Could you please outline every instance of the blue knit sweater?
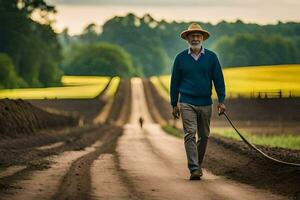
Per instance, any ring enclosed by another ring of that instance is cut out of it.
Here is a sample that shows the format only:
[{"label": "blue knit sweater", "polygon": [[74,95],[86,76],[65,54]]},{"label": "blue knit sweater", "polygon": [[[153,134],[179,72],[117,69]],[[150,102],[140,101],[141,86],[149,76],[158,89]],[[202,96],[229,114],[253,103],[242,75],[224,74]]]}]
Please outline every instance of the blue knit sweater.
[{"label": "blue knit sweater", "polygon": [[225,86],[223,74],[217,55],[213,52],[205,48],[203,53],[197,61],[188,53],[188,49],[185,50],[176,55],[173,66],[171,80],[170,89],[171,105],[173,106],[177,105],[179,93],[180,95],[179,103],[180,102],[188,103],[197,106],[202,105],[212,105],[212,99],[211,97],[212,93],[212,81],[217,93],[219,103],[224,102],[225,98]]}]

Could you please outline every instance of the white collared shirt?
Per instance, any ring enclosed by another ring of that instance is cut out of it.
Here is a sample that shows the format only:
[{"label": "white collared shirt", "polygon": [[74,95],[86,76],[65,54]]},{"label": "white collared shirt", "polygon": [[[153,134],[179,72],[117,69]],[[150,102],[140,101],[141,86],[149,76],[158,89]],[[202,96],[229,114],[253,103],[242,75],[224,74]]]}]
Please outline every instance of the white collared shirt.
[{"label": "white collared shirt", "polygon": [[197,61],[200,57],[203,52],[204,55],[205,52],[204,47],[202,44],[201,51],[198,55],[197,55],[193,53],[192,52],[190,48],[188,48],[188,54],[190,54],[194,59],[195,60]]}]

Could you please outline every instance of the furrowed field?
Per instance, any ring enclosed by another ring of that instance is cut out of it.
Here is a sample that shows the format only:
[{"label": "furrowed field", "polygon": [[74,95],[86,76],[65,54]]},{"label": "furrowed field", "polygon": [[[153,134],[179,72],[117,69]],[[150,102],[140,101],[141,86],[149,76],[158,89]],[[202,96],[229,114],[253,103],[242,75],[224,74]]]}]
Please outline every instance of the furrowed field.
[{"label": "furrowed field", "polygon": [[103,91],[108,82],[110,78],[103,76],[104,77],[98,76],[63,76],[62,79],[63,87],[59,87],[37,88],[15,89],[8,89],[0,90],[0,98],[9,98],[16,99],[20,98],[25,99],[45,99],[43,98],[51,99],[56,98],[60,99],[77,98],[93,98]]}]

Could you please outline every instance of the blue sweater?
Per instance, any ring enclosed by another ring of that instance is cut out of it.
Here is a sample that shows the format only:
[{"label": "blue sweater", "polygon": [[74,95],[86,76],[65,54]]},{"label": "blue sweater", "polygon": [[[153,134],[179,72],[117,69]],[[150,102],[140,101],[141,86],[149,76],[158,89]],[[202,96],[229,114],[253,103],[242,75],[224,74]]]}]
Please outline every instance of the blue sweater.
[{"label": "blue sweater", "polygon": [[188,55],[188,49],[185,50],[176,55],[173,66],[171,80],[170,89],[171,105],[173,106],[177,105],[179,93],[180,94],[180,98],[179,102],[187,103],[198,106],[201,105],[212,105],[212,99],[211,97],[212,93],[212,81],[217,93],[219,103],[224,102],[225,98],[225,86],[224,79],[222,71],[217,55],[213,52],[205,48],[204,54],[201,54],[200,58],[196,61],[189,53]]}]

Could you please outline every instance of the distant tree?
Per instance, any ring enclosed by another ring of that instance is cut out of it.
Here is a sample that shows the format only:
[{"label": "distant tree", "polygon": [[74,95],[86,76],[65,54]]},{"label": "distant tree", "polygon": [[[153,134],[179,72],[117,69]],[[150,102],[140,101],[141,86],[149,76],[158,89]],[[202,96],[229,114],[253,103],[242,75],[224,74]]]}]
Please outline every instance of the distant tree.
[{"label": "distant tree", "polygon": [[[187,42],[180,38],[180,33],[187,28],[190,22],[167,22],[164,20],[158,21],[148,14],[141,17],[135,16],[132,12],[123,17],[117,16],[112,18],[105,23],[100,34],[97,33],[93,24],[87,27],[81,35],[72,37],[74,42],[83,43],[95,43],[99,41],[107,42],[119,45],[122,47],[131,55],[136,74],[148,76],[171,72],[172,62],[177,53],[187,48]],[[221,63],[225,66],[259,65],[264,64],[279,64],[300,63],[300,23],[295,22],[291,22],[268,25],[260,25],[253,23],[245,23],[239,19],[234,22],[221,21],[215,25],[208,23],[198,22],[203,28],[208,30],[211,34],[210,38],[204,42],[204,47],[214,50],[220,57]],[[70,59],[66,55],[65,60]]]},{"label": "distant tree", "polygon": [[263,34],[254,34],[244,33],[242,34],[235,34],[231,36],[225,36],[216,41],[213,47],[218,54],[222,63],[225,67],[230,66],[237,66],[260,65],[264,65],[283,64],[287,63],[291,64],[299,62],[299,56],[297,48],[293,41],[280,35],[276,34],[272,35],[272,34],[267,35]]},{"label": "distant tree", "polygon": [[93,43],[97,42],[99,39],[99,35],[97,31],[98,27],[96,24],[92,23],[93,24],[90,24],[85,28],[83,32],[79,37],[80,38],[82,42],[90,44]]},{"label": "distant tree", "polygon": [[135,74],[135,71],[132,65],[132,61],[130,56],[123,48],[119,46],[106,43],[102,43],[98,44],[94,44],[75,46],[70,56],[70,62],[65,64],[65,73],[75,75],[94,75],[113,76],[120,75],[118,76],[128,77]]},{"label": "distant tree", "polygon": [[16,88],[22,86],[26,86],[26,84],[22,78],[18,77],[11,59],[7,54],[1,53],[0,54],[0,87],[1,89],[6,88]]},{"label": "distant tree", "polygon": [[160,34],[156,28],[158,22],[153,19],[150,15],[146,15],[140,18],[131,13],[124,17],[116,17],[106,22],[103,26],[103,31],[100,37],[101,41],[105,41],[110,43],[117,44],[121,46],[130,53],[133,59],[134,66],[140,69],[142,73],[141,75],[150,76],[156,74],[160,74],[166,71],[166,70],[170,65],[170,59],[164,48],[160,38]]}]

